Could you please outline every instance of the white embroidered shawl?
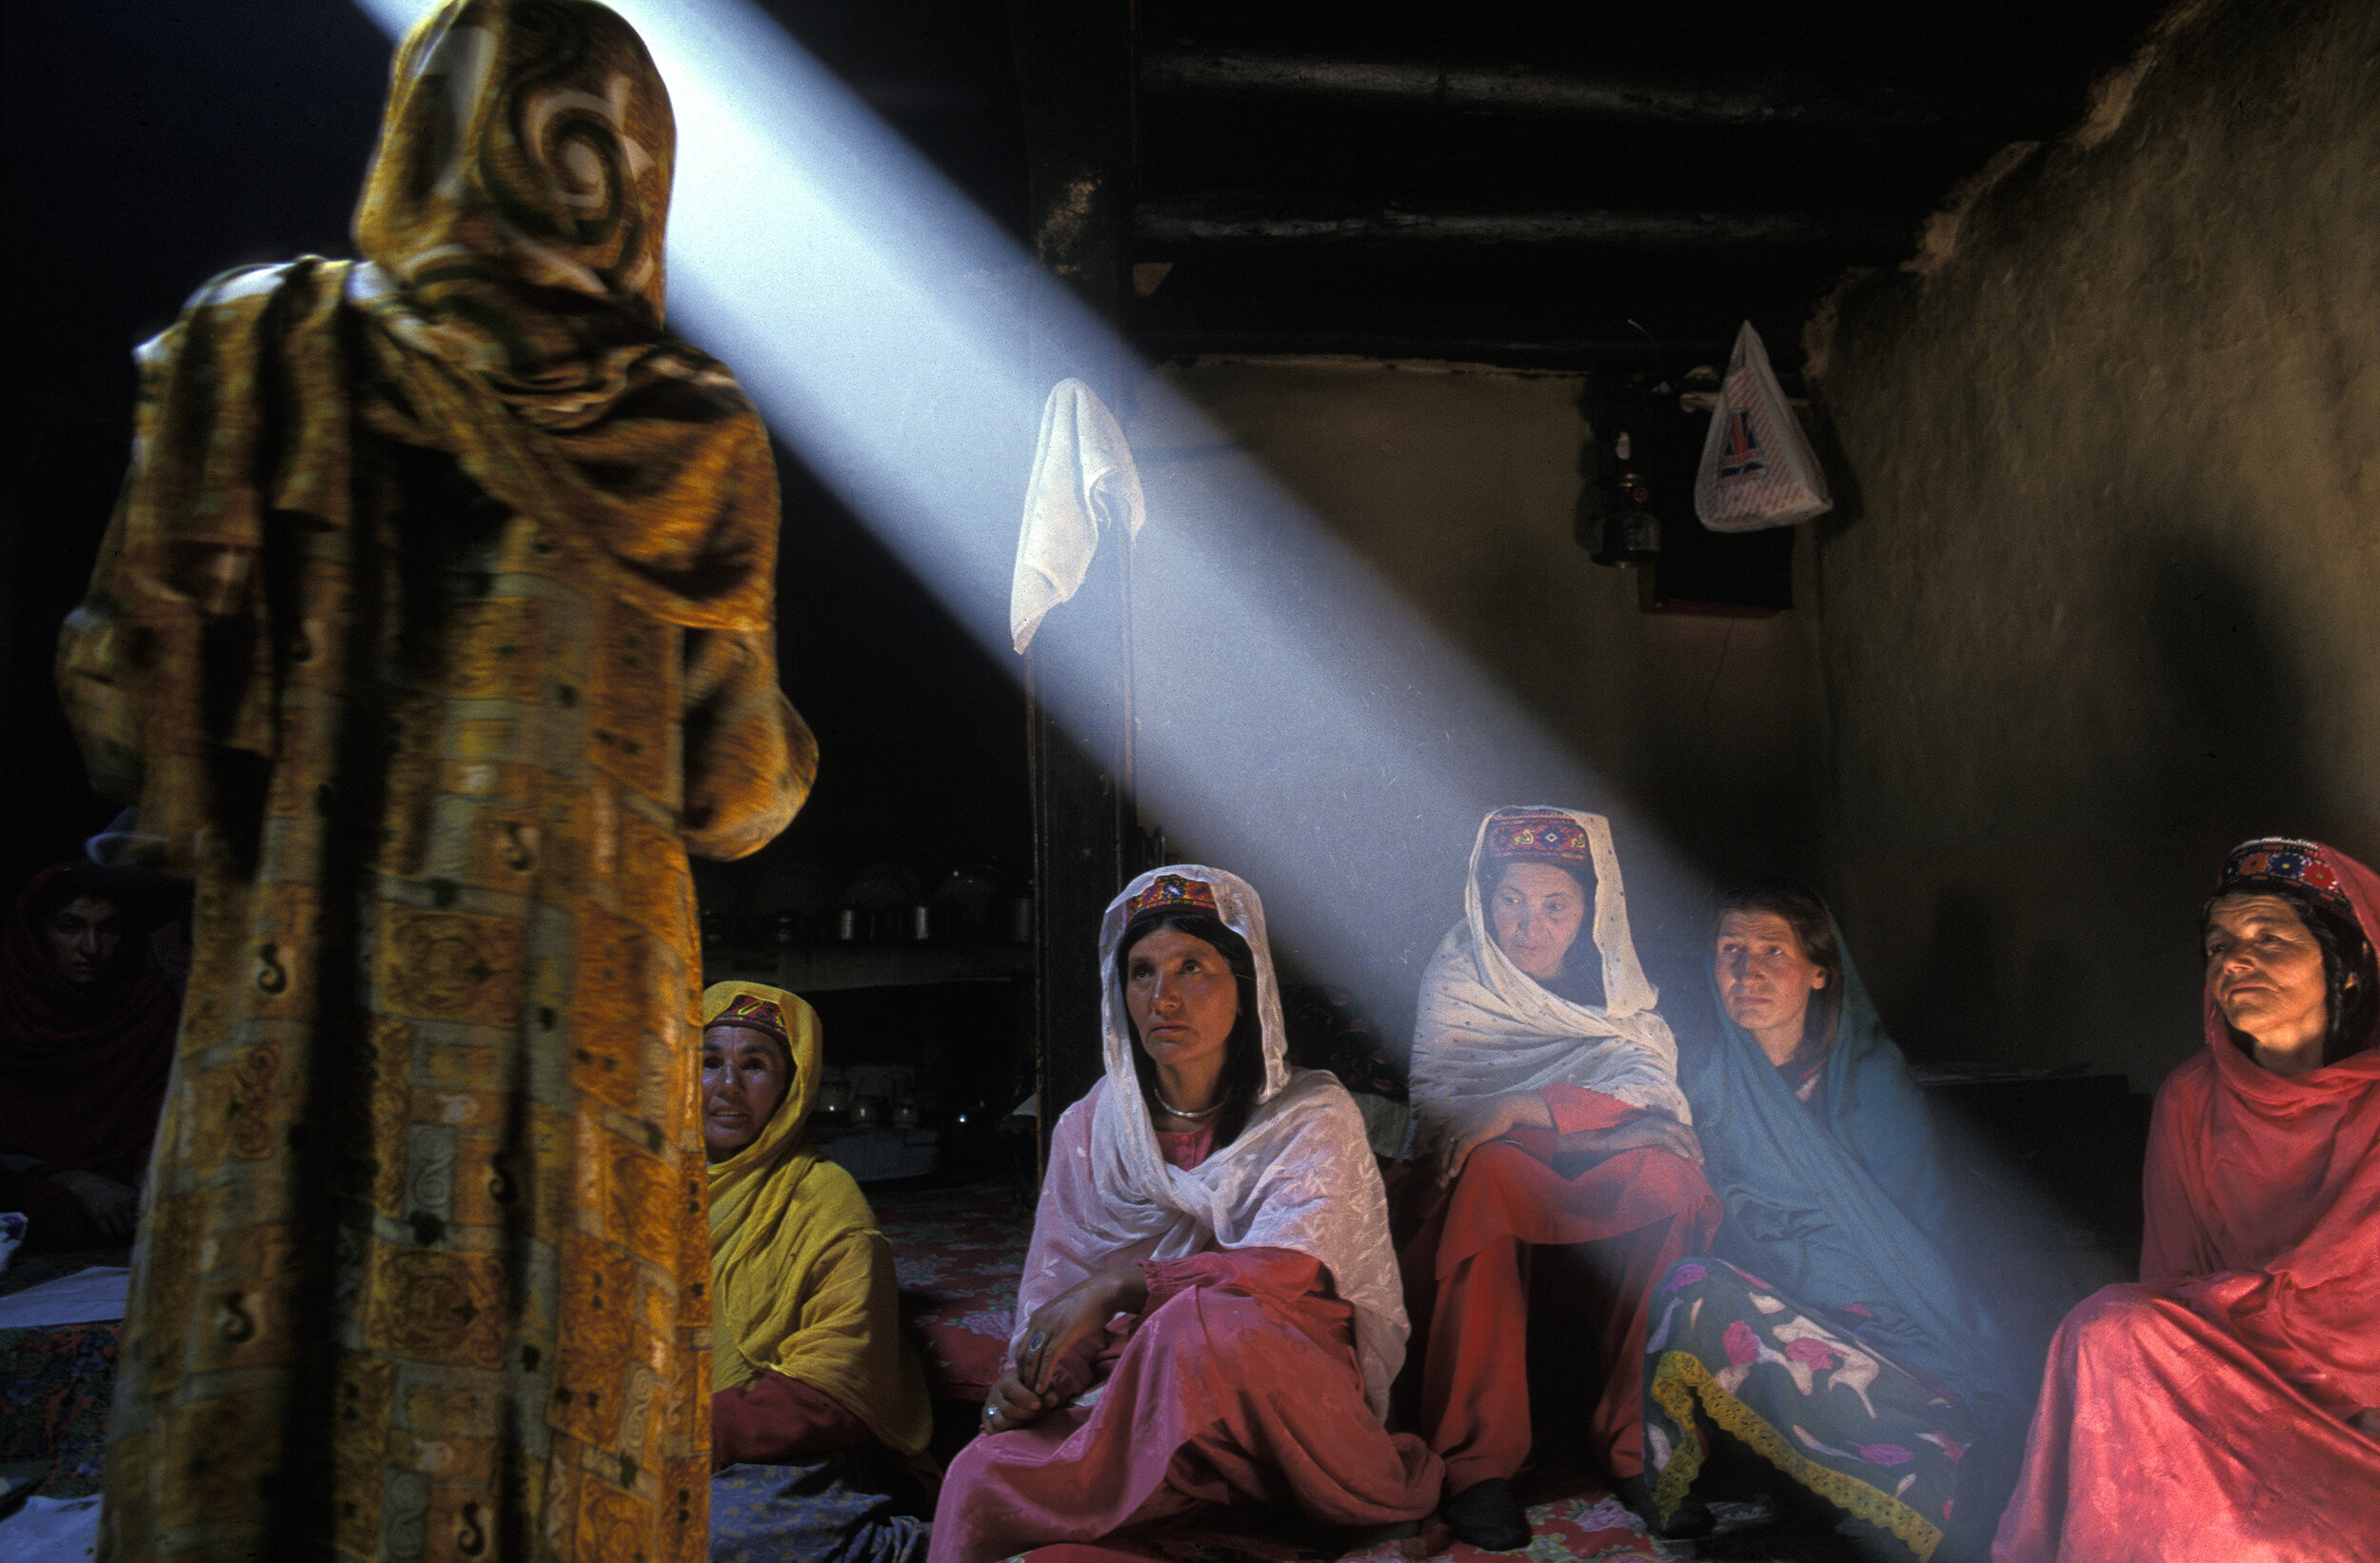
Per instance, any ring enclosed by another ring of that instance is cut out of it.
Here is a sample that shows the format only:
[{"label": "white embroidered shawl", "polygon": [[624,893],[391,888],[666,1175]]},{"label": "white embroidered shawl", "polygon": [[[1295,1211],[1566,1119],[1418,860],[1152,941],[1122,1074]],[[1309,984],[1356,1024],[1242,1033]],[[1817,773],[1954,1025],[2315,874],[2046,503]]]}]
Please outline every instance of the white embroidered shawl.
[{"label": "white embroidered shawl", "polygon": [[[1389,1233],[1385,1197],[1360,1113],[1341,1084],[1327,1072],[1292,1069],[1285,1060],[1285,1027],[1259,900],[1251,887],[1229,872],[1180,863],[1140,876],[1107,908],[1100,939],[1106,1078],[1067,1110],[1057,1126],[1017,1305],[1017,1337],[1036,1309],[1097,1271],[1127,1260],[1175,1258],[1213,1250],[1277,1246],[1305,1254],[1324,1266],[1339,1296],[1354,1310],[1356,1349],[1374,1412],[1386,1415],[1389,1387],[1403,1360],[1408,1326]],[[1130,1056],[1133,1043],[1114,964],[1128,902],[1163,873],[1211,884],[1222,921],[1245,940],[1254,955],[1264,1066],[1259,1104],[1239,1137],[1189,1172],[1168,1164],[1160,1153]]]},{"label": "white embroidered shawl", "polygon": [[1465,880],[1465,919],[1451,929],[1425,971],[1418,1000],[1410,1085],[1417,1124],[1424,1131],[1445,1120],[1449,1106],[1560,1082],[1584,1088],[1692,1123],[1691,1110],[1676,1079],[1676,1042],[1655,1007],[1659,994],[1641,970],[1630,935],[1625,897],[1608,819],[1562,808],[1586,830],[1595,878],[1592,935],[1601,959],[1605,1005],[1597,1007],[1563,999],[1519,970],[1495,942],[1488,927],[1478,881],[1492,812],[1480,824]]}]

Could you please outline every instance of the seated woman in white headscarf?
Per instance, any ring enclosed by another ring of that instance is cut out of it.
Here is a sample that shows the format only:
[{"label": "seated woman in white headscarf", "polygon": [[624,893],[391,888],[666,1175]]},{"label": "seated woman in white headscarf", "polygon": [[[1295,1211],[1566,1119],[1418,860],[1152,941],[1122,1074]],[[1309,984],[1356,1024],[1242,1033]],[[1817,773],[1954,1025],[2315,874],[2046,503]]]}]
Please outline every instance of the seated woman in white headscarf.
[{"label": "seated woman in white headscarf", "polygon": [[1604,1307],[1593,1324],[1597,1380],[1578,1387],[1595,1403],[1586,1428],[1595,1453],[1633,1503],[1645,1501],[1640,1388],[1649,1294],[1672,1264],[1706,1248],[1720,1217],[1676,1078],[1676,1047],[1635,951],[1608,821],[1559,807],[1505,807],[1482,820],[1464,889],[1465,910],[1426,969],[1419,998],[1410,1085],[1418,1139],[1444,1190],[1400,1255],[1411,1313],[1427,1330],[1420,1386],[1420,1429],[1446,1463],[1446,1519],[1458,1537],[1488,1551],[1525,1547],[1531,1531],[1509,1484],[1533,1447],[1526,1362],[1530,1252],[1535,1246],[1585,1244]]},{"label": "seated woman in white headscarf", "polygon": [[819,1156],[805,1131],[822,1075],[821,1028],[815,1011],[795,994],[751,982],[718,982],[704,994],[702,1043],[703,1122],[708,1164],[713,1322],[713,1464],[710,1556],[717,1563],[915,1563],[925,1552],[923,1461],[931,1423],[922,1371],[900,1336],[892,1250],[851,1175]]},{"label": "seated woman in white headscarf", "polygon": [[989,1394],[981,1434],[953,1460],[935,1516],[932,1563],[987,1563],[1029,1548],[1178,1521],[1211,1505],[1251,1502],[1291,1507],[1312,1519],[1342,1527],[1394,1526],[1427,1515],[1440,1494],[1440,1463],[1416,1437],[1388,1434],[1381,1420],[1407,1336],[1382,1189],[1359,1110],[1333,1076],[1288,1068],[1279,996],[1259,898],[1234,875],[1185,863],[1140,876],[1108,908],[1101,931],[1106,1078],[1059,1119],[1020,1295],[1010,1366]]}]

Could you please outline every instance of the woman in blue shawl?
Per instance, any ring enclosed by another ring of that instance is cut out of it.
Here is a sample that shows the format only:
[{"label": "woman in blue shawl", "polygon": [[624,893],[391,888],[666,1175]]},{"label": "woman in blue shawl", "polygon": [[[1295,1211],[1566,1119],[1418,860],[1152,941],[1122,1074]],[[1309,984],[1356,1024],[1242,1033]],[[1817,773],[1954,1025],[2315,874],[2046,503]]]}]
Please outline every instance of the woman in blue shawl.
[{"label": "woman in blue shawl", "polygon": [[[1952,1198],[1926,1104],[1864,992],[1823,901],[1794,881],[1758,880],[1721,901],[1712,977],[1717,1015],[1709,1046],[1681,1055],[1680,1075],[1706,1149],[1706,1173],[1725,1210],[1716,1256],[1680,1261],[1656,1291],[1648,1343],[1645,1456],[1656,1507],[1674,1526],[1695,1507],[1688,1492],[1703,1463],[1707,1426],[1721,1428],[1795,1481],[1930,1559],[1958,1517],[1962,1471],[1970,1508],[1998,1509],[1999,1482],[1976,1470],[1968,1449],[2017,1412],[2006,1386],[2016,1364],[2000,1329],[1948,1257]],[[1977,1513],[1957,1529],[1988,1535],[1992,1513]]]}]

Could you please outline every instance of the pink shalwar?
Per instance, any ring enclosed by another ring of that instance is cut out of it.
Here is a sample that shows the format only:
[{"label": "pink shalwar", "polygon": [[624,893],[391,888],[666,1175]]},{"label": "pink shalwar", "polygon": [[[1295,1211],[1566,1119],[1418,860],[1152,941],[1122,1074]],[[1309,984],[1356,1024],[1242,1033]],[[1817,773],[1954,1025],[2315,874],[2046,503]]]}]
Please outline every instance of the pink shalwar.
[{"label": "pink shalwar", "polygon": [[1294,1507],[1317,1520],[1344,1525],[1388,1524],[1421,1518],[1437,1507],[1441,1463],[1416,1436],[1389,1434],[1369,1405],[1352,1344],[1351,1310],[1334,1297],[1323,1267],[1308,1256],[1285,1249],[1253,1248],[1142,1263],[1150,1287],[1145,1310],[1101,1364],[1113,1363],[1095,1406],[1059,1408],[1026,1428],[980,1435],[952,1460],[936,1511],[929,1563],[990,1563],[1037,1545],[1097,1540],[1123,1529],[1179,1517],[1202,1505],[1246,1500]]}]

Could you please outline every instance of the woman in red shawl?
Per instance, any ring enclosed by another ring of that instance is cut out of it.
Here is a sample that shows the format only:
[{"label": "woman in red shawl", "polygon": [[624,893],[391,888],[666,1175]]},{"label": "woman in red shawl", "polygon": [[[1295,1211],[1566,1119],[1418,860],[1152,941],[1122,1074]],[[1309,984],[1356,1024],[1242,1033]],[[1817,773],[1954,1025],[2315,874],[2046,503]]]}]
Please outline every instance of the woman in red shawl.
[{"label": "woman in red shawl", "polygon": [[2380,875],[2321,843],[2266,838],[2234,849],[2205,914],[2207,1050],[2175,1071],[2158,1091],[2145,1177],[2146,1229],[2141,1283],[2105,1288],[2070,1314],[2054,1344],[2019,1484],[1993,1546],[1996,1563],[2290,1563],[2364,1555],[2380,1531],[2380,1071],[2373,945],[2380,942]]},{"label": "woman in red shawl", "polygon": [[28,1250],[89,1249],[129,1241],[141,1181],[156,1129],[179,1009],[176,992],[149,960],[145,940],[134,936],[131,899],[121,873],[70,862],[44,870],[25,886],[0,933],[0,1208],[26,1213]]}]

